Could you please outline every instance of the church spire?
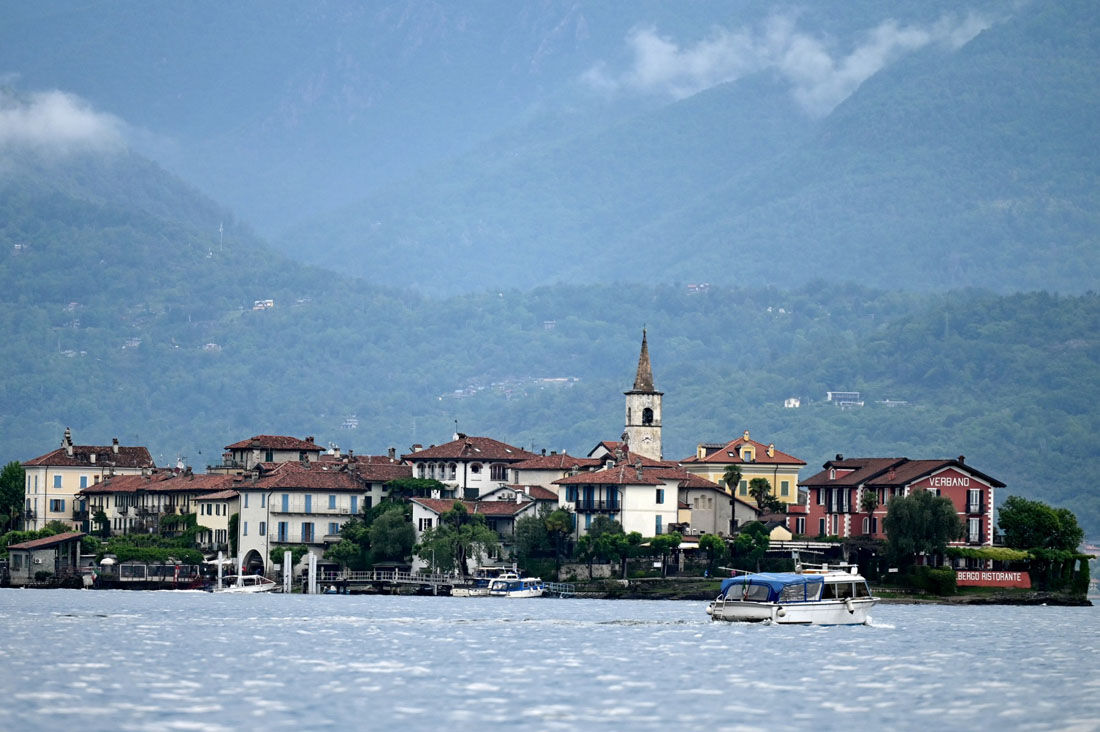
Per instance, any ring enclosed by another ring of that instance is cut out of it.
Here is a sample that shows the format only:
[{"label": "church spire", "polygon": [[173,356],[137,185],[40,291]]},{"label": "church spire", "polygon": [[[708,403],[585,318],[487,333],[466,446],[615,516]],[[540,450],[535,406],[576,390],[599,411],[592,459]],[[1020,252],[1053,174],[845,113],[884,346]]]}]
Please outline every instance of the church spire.
[{"label": "church spire", "polygon": [[655,391],[651,366],[646,337],[646,331],[643,327],[643,337],[641,349],[633,391],[648,392],[653,392]]}]

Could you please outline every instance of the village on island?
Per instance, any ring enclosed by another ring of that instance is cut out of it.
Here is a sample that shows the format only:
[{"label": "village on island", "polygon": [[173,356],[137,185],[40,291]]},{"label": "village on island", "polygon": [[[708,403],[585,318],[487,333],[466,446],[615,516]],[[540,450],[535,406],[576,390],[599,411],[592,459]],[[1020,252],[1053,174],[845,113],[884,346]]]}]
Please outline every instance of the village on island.
[{"label": "village on island", "polygon": [[[519,566],[560,583],[603,579],[606,586],[627,587],[631,578],[730,576],[729,564],[749,569],[793,569],[797,555],[827,562],[851,561],[873,582],[898,581],[899,562],[914,586],[942,594],[966,587],[1072,590],[1083,597],[1088,585],[1088,556],[1077,551],[1081,537],[1075,523],[1067,529],[1073,546],[1023,547],[1025,528],[1008,526],[1009,543],[994,521],[995,492],[1007,485],[959,457],[847,457],[839,452],[818,470],[747,430],[725,441],[700,443],[693,455],[669,460],[662,450],[662,394],[655,385],[645,332],[633,384],[625,394],[625,423],[618,440],[598,440],[584,456],[557,451],[531,452],[491,437],[455,433],[450,442],[373,455],[323,448],[312,438],[260,434],[226,445],[220,463],[198,473],[188,466],[158,467],[145,446],[76,445],[67,428],[59,448],[22,462],[26,502],[16,530],[9,530],[2,579],[9,586],[209,588],[214,571],[306,591],[440,591]],[[904,502],[935,500],[946,517],[947,535],[907,537],[901,562],[887,530],[905,531]],[[1014,520],[1027,522],[1034,502],[1011,497]]]}]

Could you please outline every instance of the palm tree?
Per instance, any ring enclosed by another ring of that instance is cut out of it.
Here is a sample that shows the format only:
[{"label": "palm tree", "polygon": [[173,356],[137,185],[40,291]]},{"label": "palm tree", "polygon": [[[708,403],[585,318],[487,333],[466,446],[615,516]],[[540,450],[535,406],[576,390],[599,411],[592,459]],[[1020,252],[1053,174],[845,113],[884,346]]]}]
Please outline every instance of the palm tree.
[{"label": "palm tree", "polygon": [[742,473],[736,464],[731,464],[726,467],[723,473],[723,479],[729,491],[731,496],[735,496],[737,488],[742,478]]}]

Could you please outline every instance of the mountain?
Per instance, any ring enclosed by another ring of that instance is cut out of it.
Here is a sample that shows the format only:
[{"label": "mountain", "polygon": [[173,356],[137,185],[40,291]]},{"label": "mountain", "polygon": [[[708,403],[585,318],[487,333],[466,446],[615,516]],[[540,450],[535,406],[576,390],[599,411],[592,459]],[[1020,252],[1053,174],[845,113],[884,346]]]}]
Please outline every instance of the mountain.
[{"label": "mountain", "polygon": [[873,74],[823,118],[807,114],[805,105],[830,91],[827,84],[802,88],[778,65],[606,125],[547,143],[536,133],[508,136],[293,231],[279,246],[322,255],[373,281],[412,286],[438,293],[555,282],[646,282],[675,280],[791,286],[821,278],[857,281],[877,287],[931,290],[975,286],[1007,291],[1040,288],[1083,293],[1100,279],[1097,138],[1091,123],[1100,103],[1098,12],[1094,4],[1023,5],[960,46],[930,41]]},{"label": "mountain", "polygon": [[[25,460],[52,447],[67,426],[88,443],[112,438],[148,446],[159,464],[216,462],[224,445],[257,432],[308,435],[361,452],[445,442],[456,428],[530,447],[586,452],[598,439],[615,439],[622,430],[622,394],[633,378],[642,326],[647,324],[656,384],[665,393],[664,452],[672,458],[693,454],[696,443],[727,439],[745,429],[816,466],[833,454],[937,457],[965,454],[969,463],[1007,482],[1008,491],[1073,507],[1092,536],[1100,530],[1100,509],[1089,479],[1099,426],[1100,296],[1002,295],[973,291],[919,294],[819,283],[800,288],[575,285],[496,291],[438,299],[390,290],[288,260],[227,218],[221,237],[214,226],[226,212],[157,166],[126,150],[48,158],[5,151],[0,196],[0,358],[8,375],[0,402],[0,455]],[[846,412],[823,400],[826,391],[859,390],[866,406]],[[801,396],[803,407],[785,410],[783,400]],[[273,306],[253,309],[254,301],[271,299]]]}]

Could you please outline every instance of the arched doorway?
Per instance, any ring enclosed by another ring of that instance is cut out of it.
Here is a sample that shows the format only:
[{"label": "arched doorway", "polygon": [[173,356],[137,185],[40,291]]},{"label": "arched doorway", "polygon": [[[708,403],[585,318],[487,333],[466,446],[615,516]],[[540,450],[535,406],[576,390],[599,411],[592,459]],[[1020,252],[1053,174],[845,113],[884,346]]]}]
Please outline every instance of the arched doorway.
[{"label": "arched doorway", "polygon": [[250,550],[245,556],[242,565],[245,574],[251,574],[264,575],[264,560],[260,553],[255,550]]}]

